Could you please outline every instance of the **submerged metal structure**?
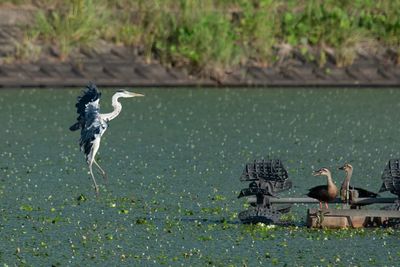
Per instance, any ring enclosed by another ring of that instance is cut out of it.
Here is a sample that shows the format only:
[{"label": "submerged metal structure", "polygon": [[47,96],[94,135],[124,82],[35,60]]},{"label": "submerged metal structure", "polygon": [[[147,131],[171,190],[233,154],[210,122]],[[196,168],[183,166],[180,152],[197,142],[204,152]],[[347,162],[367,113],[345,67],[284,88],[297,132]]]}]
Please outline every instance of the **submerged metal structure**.
[{"label": "submerged metal structure", "polygon": [[381,187],[379,191],[380,192],[390,191],[391,193],[396,195],[400,198],[400,159],[391,159],[387,164],[384,170],[381,178],[383,182]]},{"label": "submerged metal structure", "polygon": [[276,197],[278,193],[290,189],[292,186],[292,182],[288,178],[288,174],[282,163],[279,159],[274,159],[270,160],[261,160],[246,164],[243,172],[240,178],[241,182],[250,182],[248,188],[242,189],[238,197],[238,198],[255,196],[255,201],[250,201],[251,207],[247,210],[239,213],[239,218],[242,222],[247,223],[261,222],[268,223],[279,223],[281,215],[290,211],[291,204],[274,204],[270,202],[270,197]]},{"label": "submerged metal structure", "polygon": [[[395,211],[400,211],[400,159],[390,159],[385,168],[381,177],[382,181],[382,185],[379,191],[380,192],[390,191],[392,194],[397,195],[397,199],[391,204],[383,208],[384,210]],[[400,218],[390,218],[387,222],[388,226],[399,228],[400,226]]]},{"label": "submerged metal structure", "polygon": [[[400,227],[400,159],[391,159],[384,170],[381,178],[383,183],[379,192],[389,191],[397,197],[359,198],[357,192],[350,191],[353,196],[349,203],[338,197],[331,203],[343,204],[343,209],[323,209],[321,210],[309,209],[307,213],[307,225],[310,227],[330,227],[334,228],[343,227],[352,227],[383,226]],[[248,209],[239,213],[238,217],[244,223],[271,223],[278,224],[283,222],[281,218],[283,214],[289,212],[292,204],[299,203],[318,203],[318,200],[306,197],[279,197],[278,194],[291,188],[293,183],[289,178],[288,174],[281,160],[277,159],[272,159],[268,160],[255,160],[254,162],[246,164],[240,179],[243,182],[249,182],[248,188],[242,189],[239,194],[238,198],[246,197],[251,206]],[[373,209],[364,209],[365,205],[371,204],[390,204],[384,207]]]}]

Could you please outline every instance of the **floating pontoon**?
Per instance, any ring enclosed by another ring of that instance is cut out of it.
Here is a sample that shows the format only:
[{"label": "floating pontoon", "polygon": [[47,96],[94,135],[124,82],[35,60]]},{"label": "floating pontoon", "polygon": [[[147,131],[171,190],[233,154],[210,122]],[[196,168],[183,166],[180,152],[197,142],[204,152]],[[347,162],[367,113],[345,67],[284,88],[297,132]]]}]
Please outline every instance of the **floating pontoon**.
[{"label": "floating pontoon", "polygon": [[[319,227],[338,228],[351,227],[355,228],[377,226],[385,226],[400,227],[400,159],[392,159],[388,163],[382,175],[383,183],[379,192],[389,191],[397,197],[358,198],[358,194],[357,190],[349,190],[349,199],[336,198],[332,203],[342,204],[342,209],[308,209],[307,214],[307,227]],[[289,178],[287,172],[279,159],[255,161],[247,164],[240,178],[241,182],[250,182],[248,187],[242,190],[237,198],[246,197],[250,205],[249,209],[239,213],[239,219],[244,223],[271,223],[276,224],[283,223],[282,219],[282,215],[290,211],[292,204],[298,204],[303,203],[307,204],[318,203],[318,200],[306,197],[290,197],[282,198],[278,196],[279,193],[288,190],[292,187],[292,182]],[[389,204],[380,208],[366,208],[366,205],[371,205],[373,204]]]}]

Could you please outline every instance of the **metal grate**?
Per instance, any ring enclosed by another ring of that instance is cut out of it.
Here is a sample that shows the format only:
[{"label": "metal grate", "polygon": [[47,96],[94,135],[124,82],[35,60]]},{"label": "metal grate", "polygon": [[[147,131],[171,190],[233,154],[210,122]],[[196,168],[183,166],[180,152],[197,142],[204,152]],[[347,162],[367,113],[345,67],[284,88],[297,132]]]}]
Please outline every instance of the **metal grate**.
[{"label": "metal grate", "polygon": [[[292,182],[288,178],[288,174],[282,163],[282,161],[278,159],[273,159],[269,160],[256,160],[252,163],[246,164],[243,172],[240,178],[241,181],[250,181],[254,182],[257,181],[257,187],[264,187],[270,191],[269,193],[278,192],[290,189],[292,186]],[[253,182],[249,185],[249,189],[253,191],[252,187],[255,187]],[[260,186],[267,183],[267,186]]]},{"label": "metal grate", "polygon": [[383,181],[383,183],[379,192],[389,191],[394,194],[400,197],[400,159],[391,159],[387,164],[384,170],[381,178]]},{"label": "metal grate", "polygon": [[290,211],[291,205],[272,205],[269,200],[270,197],[281,191],[290,189],[292,187],[292,183],[288,178],[288,174],[280,159],[272,159],[270,160],[256,160],[252,163],[246,164],[243,172],[240,178],[241,181],[250,182],[248,188],[242,189],[239,194],[238,198],[244,197],[255,196],[256,200],[249,209],[240,213],[238,218],[245,223],[255,223],[259,222],[270,223],[278,223],[282,214]]},{"label": "metal grate", "polygon": [[255,160],[253,163],[246,164],[245,168],[241,177],[240,178],[241,181],[249,181],[261,179],[268,180],[277,180],[282,181],[288,179],[288,174],[282,164],[281,160],[277,159],[270,160],[263,160],[259,161]]}]

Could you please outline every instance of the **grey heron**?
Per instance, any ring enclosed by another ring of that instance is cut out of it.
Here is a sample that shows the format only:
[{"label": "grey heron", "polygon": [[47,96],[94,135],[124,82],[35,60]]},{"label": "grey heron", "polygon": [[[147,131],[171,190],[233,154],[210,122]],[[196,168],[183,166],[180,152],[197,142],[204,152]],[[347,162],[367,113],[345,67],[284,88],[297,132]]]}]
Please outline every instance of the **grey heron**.
[{"label": "grey heron", "polygon": [[117,100],[120,98],[126,98],[142,96],[145,95],[122,90],[118,90],[112,97],[112,105],[114,109],[112,112],[103,114],[99,113],[100,107],[99,102],[101,95],[94,83],[89,83],[82,95],[78,97],[78,101],[76,105],[78,115],[76,123],[69,128],[72,132],[81,129],[80,146],[82,152],[84,152],[89,169],[94,184],[96,195],[100,192],[94,176],[92,167],[93,163],[97,166],[105,180],[107,180],[106,172],[102,169],[95,159],[96,154],[99,148],[101,138],[108,126],[108,122],[117,117],[121,111],[122,107],[121,103]]}]

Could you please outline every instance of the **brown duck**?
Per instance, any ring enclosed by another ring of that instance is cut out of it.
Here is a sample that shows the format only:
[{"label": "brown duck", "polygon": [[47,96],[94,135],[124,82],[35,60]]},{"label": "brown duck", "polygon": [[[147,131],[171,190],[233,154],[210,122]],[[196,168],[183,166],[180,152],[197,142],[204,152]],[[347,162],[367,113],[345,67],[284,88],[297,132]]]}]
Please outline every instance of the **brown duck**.
[{"label": "brown duck", "polygon": [[325,207],[328,208],[328,204],[327,203],[335,199],[337,195],[338,191],[338,190],[332,179],[332,176],[330,170],[326,168],[321,168],[313,173],[314,176],[326,176],[327,178],[327,185],[322,185],[316,186],[310,189],[309,188],[309,193],[306,195],[308,196],[315,199],[319,200],[319,204],[321,209],[322,209],[322,202],[326,203],[325,204]]},{"label": "brown duck", "polygon": [[359,187],[354,187],[350,185],[350,180],[352,176],[353,170],[353,166],[346,162],[343,166],[338,168],[340,170],[344,170],[346,173],[346,177],[341,186],[340,193],[341,199],[344,200],[351,199],[351,196],[349,196],[348,191],[350,188],[358,191],[358,197],[363,198],[368,198],[366,197],[375,198],[379,195],[378,194]]}]

